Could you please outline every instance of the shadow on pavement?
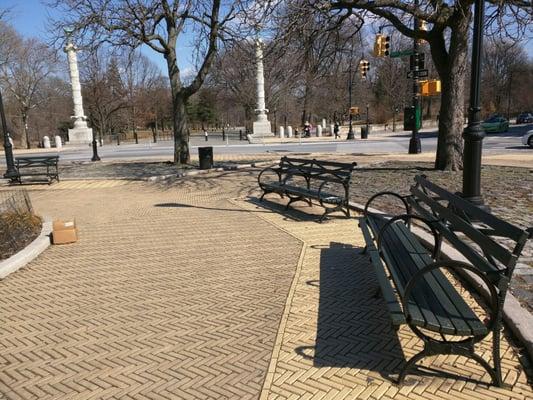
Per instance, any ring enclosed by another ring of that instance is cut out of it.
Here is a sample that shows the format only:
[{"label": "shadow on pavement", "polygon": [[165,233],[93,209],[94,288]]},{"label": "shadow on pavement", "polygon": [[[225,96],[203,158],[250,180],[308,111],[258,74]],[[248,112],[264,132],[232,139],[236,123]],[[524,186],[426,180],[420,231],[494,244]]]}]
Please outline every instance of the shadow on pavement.
[{"label": "shadow on pavement", "polygon": [[[384,378],[395,383],[398,375],[406,360],[399,339],[398,333],[391,324],[386,305],[378,291],[379,287],[367,255],[361,254],[362,248],[337,242],[331,242],[329,247],[320,246],[320,280],[308,280],[306,284],[320,291],[316,340],[315,346],[302,346],[295,349],[296,353],[306,359],[312,359],[315,367],[351,368],[377,372]],[[442,379],[449,378],[476,383],[480,382],[469,378],[426,366],[421,366],[417,369],[410,370],[404,385],[414,385],[422,376],[435,377]]]}]

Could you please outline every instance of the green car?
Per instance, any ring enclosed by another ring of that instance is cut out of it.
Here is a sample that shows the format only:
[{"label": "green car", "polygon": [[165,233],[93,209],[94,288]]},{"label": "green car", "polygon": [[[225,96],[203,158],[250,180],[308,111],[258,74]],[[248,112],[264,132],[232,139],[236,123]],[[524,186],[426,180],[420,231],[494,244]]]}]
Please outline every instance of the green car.
[{"label": "green car", "polygon": [[509,128],[509,121],[503,117],[499,116],[493,116],[483,122],[482,125],[483,129],[487,132],[507,132]]}]

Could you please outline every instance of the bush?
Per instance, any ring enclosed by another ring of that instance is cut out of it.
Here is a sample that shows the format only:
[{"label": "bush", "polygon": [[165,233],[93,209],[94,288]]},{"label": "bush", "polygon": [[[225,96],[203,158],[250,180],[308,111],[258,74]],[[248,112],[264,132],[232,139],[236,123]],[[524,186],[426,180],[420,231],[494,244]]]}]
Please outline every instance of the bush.
[{"label": "bush", "polygon": [[7,195],[2,195],[0,199],[0,260],[6,259],[21,250],[34,240],[40,233],[42,225],[41,218],[34,214],[29,198],[26,192],[15,192]]}]

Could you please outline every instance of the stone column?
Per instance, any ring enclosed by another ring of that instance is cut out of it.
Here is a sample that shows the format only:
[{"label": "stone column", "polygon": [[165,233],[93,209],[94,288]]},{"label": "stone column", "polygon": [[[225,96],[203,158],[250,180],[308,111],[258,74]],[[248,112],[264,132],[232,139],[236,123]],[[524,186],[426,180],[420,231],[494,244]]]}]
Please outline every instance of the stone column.
[{"label": "stone column", "polygon": [[71,83],[74,108],[74,115],[71,117],[74,122],[74,128],[69,130],[69,143],[73,144],[90,143],[92,140],[92,129],[87,127],[86,116],[84,115],[78,66],[76,51],[77,51],[69,36],[67,44],[64,49],[67,55],[68,59]]},{"label": "stone column", "polygon": [[256,74],[256,81],[257,99],[256,120],[253,124],[253,133],[252,137],[256,138],[259,137],[265,137],[274,136],[271,130],[271,126],[267,116],[268,110],[265,103],[264,79],[263,58],[263,41],[258,37],[255,42],[256,48],[256,65],[257,69]]}]

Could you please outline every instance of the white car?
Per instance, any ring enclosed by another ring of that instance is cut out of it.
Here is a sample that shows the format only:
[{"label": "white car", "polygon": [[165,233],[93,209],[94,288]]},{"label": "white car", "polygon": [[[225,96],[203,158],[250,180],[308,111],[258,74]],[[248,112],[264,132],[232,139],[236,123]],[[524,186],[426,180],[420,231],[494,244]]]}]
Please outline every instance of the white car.
[{"label": "white car", "polygon": [[522,142],[524,145],[528,145],[531,148],[533,148],[533,130],[529,130],[522,138]]}]

